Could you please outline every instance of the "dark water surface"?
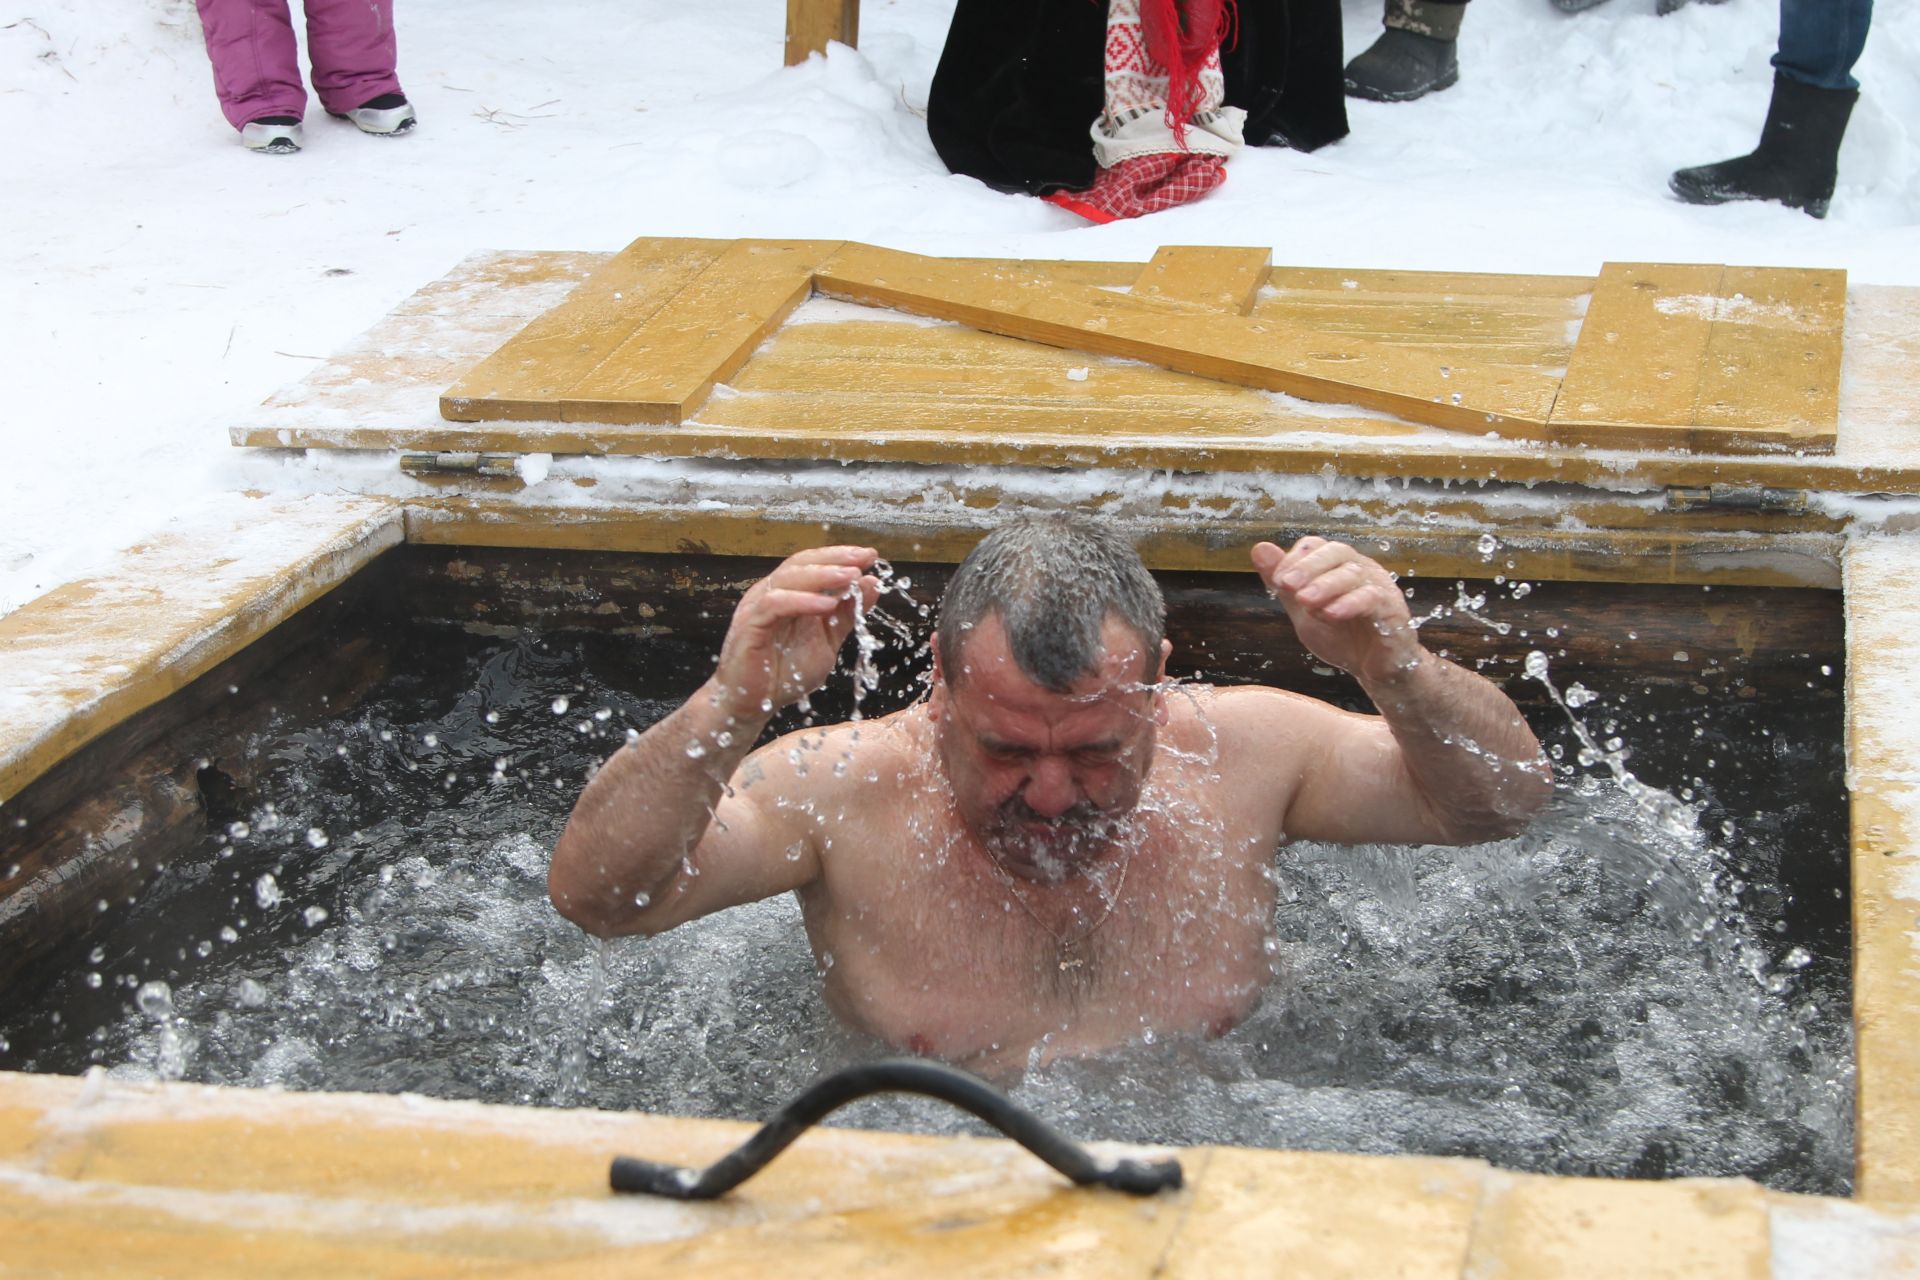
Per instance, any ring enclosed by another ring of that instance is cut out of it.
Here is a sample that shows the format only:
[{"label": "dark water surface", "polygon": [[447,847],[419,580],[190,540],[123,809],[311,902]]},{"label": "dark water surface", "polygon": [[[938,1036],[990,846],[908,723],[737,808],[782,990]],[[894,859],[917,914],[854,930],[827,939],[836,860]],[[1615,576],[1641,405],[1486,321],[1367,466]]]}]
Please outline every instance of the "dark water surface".
[{"label": "dark water surface", "polygon": [[[1528,836],[1474,848],[1290,846],[1279,854],[1275,934],[1285,974],[1250,1021],[1219,1042],[1158,1041],[1029,1073],[1015,1095],[1073,1133],[1131,1140],[1477,1155],[1517,1169],[1638,1176],[1745,1174],[1777,1188],[1835,1194],[1850,1188],[1852,1091],[1839,674],[1810,659],[1805,700],[1724,701],[1619,687],[1572,691],[1573,710],[1602,754],[1617,737],[1628,768],[1688,806],[1651,819],[1543,700],[1535,721],[1562,759],[1561,799]],[[395,676],[367,702],[318,724],[279,727],[248,745],[269,763],[250,793],[233,795],[198,859],[177,864],[109,942],[0,1021],[0,1068],[72,1072],[100,1063],[118,1074],[758,1118],[826,1069],[883,1051],[838,1029],[819,1001],[812,960],[790,897],[728,912],[655,940],[596,945],[554,914],[544,897],[547,854],[588,771],[628,734],[665,713],[711,669],[711,646],[587,637],[487,639],[421,626],[396,637]],[[973,1124],[931,1103],[876,1099],[840,1113],[838,1123],[957,1132]],[[818,703],[825,718],[846,712],[845,674]],[[880,698],[897,706],[910,678]]]}]

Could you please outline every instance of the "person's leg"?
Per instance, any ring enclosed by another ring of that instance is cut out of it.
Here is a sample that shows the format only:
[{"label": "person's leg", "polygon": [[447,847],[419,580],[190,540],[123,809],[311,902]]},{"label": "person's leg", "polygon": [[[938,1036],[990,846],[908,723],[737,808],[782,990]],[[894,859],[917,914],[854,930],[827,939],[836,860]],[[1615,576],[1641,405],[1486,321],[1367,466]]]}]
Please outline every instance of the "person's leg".
[{"label": "person's leg", "polygon": [[286,0],[196,0],[222,113],[235,130],[243,130],[251,122],[274,118],[300,120],[308,100],[299,73],[297,47]]},{"label": "person's leg", "polygon": [[1851,72],[1863,49],[1872,15],[1872,0],[1782,0],[1778,47],[1771,64],[1781,73],[1802,83],[1829,90],[1857,90],[1859,86]]},{"label": "person's leg", "polygon": [[1713,204],[1741,200],[1774,201],[1824,218],[1836,184],[1838,152],[1859,90],[1850,73],[1862,50],[1871,16],[1871,0],[1783,0],[1773,93],[1758,147],[1748,155],[1675,172],[1670,179],[1671,191],[1688,203]]},{"label": "person's leg", "polygon": [[1410,101],[1453,85],[1458,79],[1456,44],[1467,0],[1387,0],[1383,35],[1347,65],[1344,85],[1349,96],[1388,102]]},{"label": "person's leg", "polygon": [[402,95],[397,74],[397,43],[393,26],[393,0],[305,0],[308,46],[314,89],[325,111],[344,117],[366,104],[385,95]]}]

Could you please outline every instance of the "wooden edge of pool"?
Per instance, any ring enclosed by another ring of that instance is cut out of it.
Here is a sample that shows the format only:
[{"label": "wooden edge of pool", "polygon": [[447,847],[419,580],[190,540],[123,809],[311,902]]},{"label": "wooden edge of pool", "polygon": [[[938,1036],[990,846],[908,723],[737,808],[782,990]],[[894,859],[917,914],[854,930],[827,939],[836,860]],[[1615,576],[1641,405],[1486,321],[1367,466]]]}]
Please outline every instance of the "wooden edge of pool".
[{"label": "wooden edge of pool", "polygon": [[[0,1209],[11,1256],[67,1260],[61,1274],[435,1274],[484,1269],[507,1275],[583,1275],[679,1261],[718,1275],[764,1267],[775,1249],[800,1275],[855,1266],[878,1274],[944,1264],[985,1274],[1273,1274],[1276,1258],[1303,1275],[1788,1275],[1781,1257],[1828,1261],[1822,1241],[1845,1242],[1838,1264],[1809,1274],[1879,1274],[1920,1265],[1920,1067],[1909,1048],[1920,1041],[1920,861],[1908,844],[1920,821],[1920,719],[1903,713],[1916,679],[1920,536],[1856,536],[1845,544],[1850,782],[1854,798],[1856,1017],[1859,1060],[1858,1201],[1775,1195],[1737,1179],[1647,1183],[1507,1174],[1470,1161],[1201,1149],[1189,1153],[1190,1189],[1164,1203],[1071,1191],[1010,1147],[875,1133],[812,1139],[822,1154],[726,1205],[695,1210],[607,1199],[604,1162],[615,1151],[705,1162],[742,1134],[731,1124],[440,1103],[0,1075]],[[234,653],[407,536],[433,542],[440,508],[377,500],[310,498],[240,507],[227,518],[132,549],[120,571],[66,586],[0,620],[10,666],[0,697],[0,778],[10,787]]]},{"label": "wooden edge of pool", "polygon": [[1857,1075],[1856,1190],[1861,1197],[1920,1203],[1920,1002],[1920,820],[1920,592],[1920,538],[1864,536],[1851,540],[1845,558],[1845,611],[1847,635],[1847,770],[1851,804],[1854,979],[1853,993]]},{"label": "wooden edge of pool", "polygon": [[616,1196],[606,1188],[608,1161],[618,1153],[704,1166],[742,1140],[752,1127],[732,1122],[384,1097],[115,1082],[99,1073],[85,1078],[0,1075],[0,1221],[10,1271],[67,1276],[633,1276],[681,1270],[704,1277],[892,1275],[1187,1277],[1650,1277],[1887,1276],[1920,1267],[1920,1214],[1766,1192],[1746,1180],[1619,1181],[1510,1174],[1472,1160],[1199,1148],[1181,1151],[1186,1188],[1148,1200],[1076,1188],[1008,1142],[832,1129],[812,1131],[756,1179],[714,1204],[687,1205]]},{"label": "wooden edge of pool", "polygon": [[51,766],[121,722],[173,693],[342,583],[381,552],[403,541],[405,526],[401,506],[389,500],[314,496],[276,500],[233,497],[208,520],[160,535],[126,550],[109,571],[62,585],[0,618],[0,651],[6,657],[0,681],[0,822],[6,802]]}]

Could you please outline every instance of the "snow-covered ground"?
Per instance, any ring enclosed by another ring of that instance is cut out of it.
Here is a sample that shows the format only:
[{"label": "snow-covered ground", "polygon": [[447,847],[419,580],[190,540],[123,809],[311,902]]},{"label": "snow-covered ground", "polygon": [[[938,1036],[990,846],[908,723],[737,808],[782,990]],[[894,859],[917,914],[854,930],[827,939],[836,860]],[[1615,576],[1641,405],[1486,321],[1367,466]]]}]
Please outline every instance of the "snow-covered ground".
[{"label": "snow-covered ground", "polygon": [[[5,452],[0,472],[0,614],[100,563],[108,554],[244,483],[224,422],[307,370],[465,255],[482,249],[614,249],[638,235],[845,237],[938,254],[1142,259],[1161,243],[1269,244],[1281,263],[1591,274],[1606,259],[1844,266],[1861,282],[1920,284],[1920,5],[1884,3],[1857,72],[1865,89],[1844,149],[1834,213],[1823,223],[1773,206],[1686,207],[1665,194],[1669,170],[1749,150],[1766,109],[1777,10],[1772,0],[1730,0],[1656,17],[1653,0],[1618,0],[1571,18],[1540,0],[1477,0],[1466,17],[1460,86],[1419,104],[1351,104],[1352,137],[1314,155],[1262,149],[1235,160],[1227,186],[1197,206],[1106,228],[946,173],[929,144],[921,116],[952,0],[865,0],[860,48],[783,70],[781,0],[557,0],[399,0],[400,72],[423,122],[410,138],[374,140],[310,107],[306,151],[284,159],[246,153],[219,115],[189,0],[0,0],[0,342]],[[1380,0],[1346,0],[1348,54],[1377,33]],[[338,483],[296,463],[275,474],[288,490]]]}]

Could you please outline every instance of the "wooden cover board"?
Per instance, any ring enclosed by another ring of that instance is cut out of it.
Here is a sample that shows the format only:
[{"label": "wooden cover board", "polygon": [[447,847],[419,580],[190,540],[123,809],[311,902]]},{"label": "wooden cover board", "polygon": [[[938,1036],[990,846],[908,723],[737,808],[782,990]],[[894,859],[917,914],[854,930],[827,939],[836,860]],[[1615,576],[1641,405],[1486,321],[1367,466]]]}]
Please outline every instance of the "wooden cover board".
[{"label": "wooden cover board", "polygon": [[1565,443],[1636,445],[1736,453],[1781,449],[1831,453],[1836,435],[1846,286],[1844,271],[1728,267],[1691,264],[1607,264],[1601,272],[1551,420],[1555,438]]},{"label": "wooden cover board", "polygon": [[[1392,304],[1316,310],[1264,305],[1282,278],[1263,248],[1168,247],[1143,266],[938,259],[847,242],[642,240],[628,247],[565,303],[527,327],[442,396],[442,415],[452,421],[522,421],[671,426],[711,415],[713,388],[735,377],[801,301],[814,293],[896,310],[1009,338],[1225,384],[1356,409],[1339,429],[1363,435],[1431,428],[1575,446],[1750,453],[1833,450],[1845,287],[1844,273],[1712,266],[1608,266],[1593,286],[1591,307],[1569,356],[1542,343],[1526,357],[1475,351],[1481,317],[1465,277],[1430,277],[1426,293]],[[887,335],[889,371],[939,380],[951,335],[903,324]],[[823,384],[762,408],[798,422],[845,409],[820,403]],[[1016,436],[1033,429],[1035,415],[1006,400],[1004,428]],[[873,382],[849,370],[840,391],[858,398]],[[1565,306],[1562,278],[1547,278],[1546,296]],[[1037,409],[1057,434],[1057,413]],[[1097,412],[1084,427],[1098,438]]]}]

